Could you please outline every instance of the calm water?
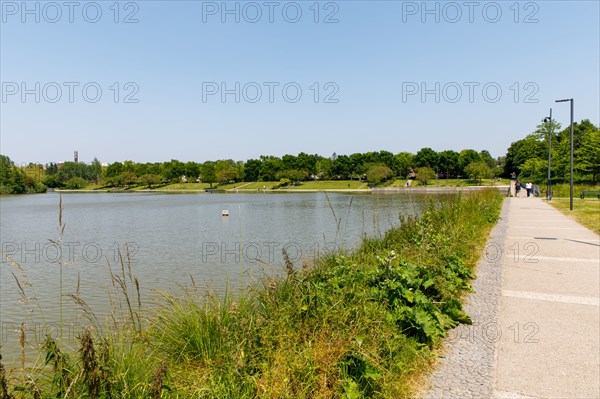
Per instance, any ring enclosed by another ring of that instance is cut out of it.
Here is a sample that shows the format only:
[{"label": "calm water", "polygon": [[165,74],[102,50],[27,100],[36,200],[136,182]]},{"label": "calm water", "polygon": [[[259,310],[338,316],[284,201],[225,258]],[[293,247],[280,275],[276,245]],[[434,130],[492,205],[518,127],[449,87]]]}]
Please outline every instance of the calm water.
[{"label": "calm water", "polygon": [[[63,222],[65,227],[62,239],[63,279],[63,294],[75,292],[79,278],[80,294],[99,316],[110,310],[108,290],[111,285],[108,267],[119,268],[118,253],[127,243],[132,261],[132,274],[139,277],[143,300],[147,305],[155,289],[177,292],[178,283],[190,284],[192,277],[199,286],[223,290],[228,280],[230,286],[239,287],[241,273],[243,285],[264,273],[274,274],[282,271],[282,248],[286,249],[291,260],[299,267],[303,259],[309,261],[329,249],[354,247],[363,235],[380,236],[391,226],[398,224],[400,214],[419,213],[427,197],[417,194],[343,194],[339,193],[265,194],[222,194],[94,193],[96,194],[63,194]],[[0,270],[0,324],[2,328],[1,351],[5,363],[15,365],[20,354],[17,326],[23,322],[27,323],[28,337],[42,333],[59,323],[59,246],[49,240],[58,240],[59,195],[54,193],[40,195],[1,197],[0,202],[0,238],[4,255],[8,255],[22,266],[22,270],[3,257]],[[76,310],[71,299],[65,298],[63,302],[63,322],[75,326],[83,324],[81,311]],[[36,299],[24,299],[12,273],[18,278],[27,297]],[[229,209],[230,217],[220,216],[223,209]],[[36,341],[31,337],[27,345],[32,347]],[[76,335],[72,326],[66,334]]]}]

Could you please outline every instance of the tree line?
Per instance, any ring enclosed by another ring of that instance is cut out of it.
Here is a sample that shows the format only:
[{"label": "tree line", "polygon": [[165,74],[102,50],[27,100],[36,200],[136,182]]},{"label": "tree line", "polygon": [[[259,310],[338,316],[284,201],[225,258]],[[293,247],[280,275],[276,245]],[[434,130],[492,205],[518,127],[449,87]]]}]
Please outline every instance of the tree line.
[{"label": "tree line", "polygon": [[[179,182],[200,182],[212,185],[248,181],[285,181],[294,182],[310,180],[346,180],[361,179],[375,184],[389,179],[418,177],[425,182],[435,177],[446,178],[468,177],[480,179],[501,175],[503,158],[495,159],[485,150],[478,152],[472,149],[466,149],[459,152],[449,150],[438,152],[430,148],[423,148],[415,154],[404,152],[394,154],[388,151],[357,153],[349,155],[339,155],[335,153],[328,157],[301,152],[297,155],[286,154],[281,157],[270,155],[262,155],[256,159],[250,159],[244,162],[229,159],[201,162],[172,160],[160,163],[137,163],[132,161],[116,162],[104,167],[96,157],[90,164],[70,162],[60,164],[52,163],[44,165],[32,164],[24,168],[12,167],[16,170],[21,169],[22,175],[38,175],[40,184],[47,187],[76,189],[92,184],[108,187],[119,187],[135,185],[143,185],[151,188],[158,185]],[[6,156],[7,162],[12,163]]]},{"label": "tree line", "polygon": [[[570,175],[570,125],[563,129],[559,123],[552,121],[552,127],[548,121],[537,126],[536,130],[522,139],[512,143],[507,152],[504,170],[505,175],[515,172],[521,180],[528,180],[533,182],[542,183],[547,179],[548,163],[548,154],[549,140],[551,140],[551,177],[554,182],[567,182]],[[574,147],[574,180],[578,182],[589,182],[593,184],[598,183],[600,176],[600,129],[586,118],[580,122],[575,122],[573,139]]]},{"label": "tree line", "polygon": [[[537,126],[534,132],[511,144],[505,157],[493,158],[487,150],[477,151],[473,149],[436,151],[426,147],[415,153],[382,151],[338,155],[334,153],[329,157],[301,152],[297,155],[286,154],[282,156],[262,155],[258,158],[245,161],[236,161],[229,159],[202,162],[174,160],[156,163],[137,163],[129,160],[104,166],[95,158],[90,164],[73,162],[41,164],[30,164],[24,167],[17,166],[5,155],[0,156],[0,193],[11,194],[46,191],[46,187],[78,189],[93,184],[103,187],[122,187],[141,185],[151,188],[160,185],[178,182],[200,182],[212,185],[249,181],[279,181],[294,182],[318,179],[323,180],[344,180],[359,179],[375,184],[394,178],[416,178],[425,183],[434,178],[460,178],[481,179],[497,177],[509,177],[513,171],[523,180],[542,183],[547,177],[548,136],[552,142],[552,179],[558,182],[569,180],[570,127],[563,129],[556,121],[552,121],[552,136],[548,135],[551,127],[547,121]],[[574,124],[574,167],[576,180],[597,183],[600,176],[600,129],[587,119]]]}]

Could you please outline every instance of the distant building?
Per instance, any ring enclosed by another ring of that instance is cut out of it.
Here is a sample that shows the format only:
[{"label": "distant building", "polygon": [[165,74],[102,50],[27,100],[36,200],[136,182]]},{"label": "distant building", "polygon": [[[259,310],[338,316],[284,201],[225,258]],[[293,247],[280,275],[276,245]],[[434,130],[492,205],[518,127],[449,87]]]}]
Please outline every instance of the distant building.
[{"label": "distant building", "polygon": [[77,163],[78,163],[78,151],[74,151],[74,162]]}]

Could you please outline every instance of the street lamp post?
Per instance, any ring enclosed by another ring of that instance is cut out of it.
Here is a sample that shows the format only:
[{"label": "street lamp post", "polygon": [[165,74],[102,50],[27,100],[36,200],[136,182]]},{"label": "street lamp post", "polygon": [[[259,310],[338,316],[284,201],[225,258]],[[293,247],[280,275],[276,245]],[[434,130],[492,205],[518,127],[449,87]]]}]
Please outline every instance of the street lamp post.
[{"label": "street lamp post", "polygon": [[551,154],[552,132],[552,108],[550,108],[550,117],[544,118],[544,122],[549,122],[549,126],[548,147],[548,161],[547,182],[547,201],[551,201],[552,197],[551,192]]},{"label": "street lamp post", "polygon": [[573,142],[574,128],[573,124],[574,104],[574,99],[573,98],[569,99],[556,100],[555,102],[570,102],[571,107],[570,108],[570,210],[573,211]]}]

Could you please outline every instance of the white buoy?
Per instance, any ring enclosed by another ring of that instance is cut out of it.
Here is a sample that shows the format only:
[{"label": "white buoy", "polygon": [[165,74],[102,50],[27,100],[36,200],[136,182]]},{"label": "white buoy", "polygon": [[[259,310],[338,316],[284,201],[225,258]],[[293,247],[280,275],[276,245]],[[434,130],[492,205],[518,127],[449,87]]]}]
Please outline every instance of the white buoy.
[{"label": "white buoy", "polygon": [[222,211],[221,215],[224,216],[229,216],[229,210],[222,210]]}]

